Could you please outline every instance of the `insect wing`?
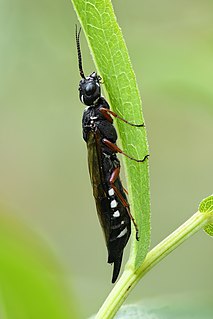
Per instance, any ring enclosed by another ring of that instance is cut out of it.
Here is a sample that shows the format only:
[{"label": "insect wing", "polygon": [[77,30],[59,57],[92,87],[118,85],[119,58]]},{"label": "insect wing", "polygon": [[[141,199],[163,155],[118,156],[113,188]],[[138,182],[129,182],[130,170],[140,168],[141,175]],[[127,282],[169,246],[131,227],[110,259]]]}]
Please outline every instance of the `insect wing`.
[{"label": "insect wing", "polygon": [[100,135],[98,131],[94,132],[95,131],[90,131],[88,135],[87,143],[88,153],[88,164],[90,177],[93,189],[93,194],[96,202],[96,206],[99,220],[103,230],[106,242],[107,243],[109,239],[110,231],[110,218],[109,211],[110,209],[108,197],[105,188],[104,180],[101,162]]}]

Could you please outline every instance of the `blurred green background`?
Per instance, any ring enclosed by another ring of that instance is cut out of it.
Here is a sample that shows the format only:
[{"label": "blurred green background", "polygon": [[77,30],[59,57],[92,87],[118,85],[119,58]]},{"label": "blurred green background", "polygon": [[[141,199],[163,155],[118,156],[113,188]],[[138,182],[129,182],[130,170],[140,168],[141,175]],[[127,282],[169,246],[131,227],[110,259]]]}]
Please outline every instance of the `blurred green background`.
[{"label": "blurred green background", "polygon": [[[68,283],[72,283],[76,296],[82,304],[82,311],[85,316],[96,311],[112,287],[111,282],[112,268],[106,263],[107,257],[103,236],[98,222],[88,174],[86,148],[81,135],[81,119],[83,107],[78,98],[78,83],[80,79],[77,66],[74,29],[77,18],[69,1],[49,0],[28,1],[24,0],[0,0],[0,203],[12,210],[15,216],[23,220],[43,238],[55,253],[65,270]],[[114,8],[125,38],[141,92],[150,148],[152,215],[152,247],[176,228],[196,211],[200,200],[212,193],[213,131],[213,80],[213,0],[195,1],[156,1],[144,1],[113,1]],[[175,251],[148,274],[131,295],[127,302],[162,295],[197,292],[210,293],[212,286],[211,274],[213,266],[212,239],[201,231]],[[90,73],[95,69],[84,38],[82,35],[82,48],[85,73]]]}]

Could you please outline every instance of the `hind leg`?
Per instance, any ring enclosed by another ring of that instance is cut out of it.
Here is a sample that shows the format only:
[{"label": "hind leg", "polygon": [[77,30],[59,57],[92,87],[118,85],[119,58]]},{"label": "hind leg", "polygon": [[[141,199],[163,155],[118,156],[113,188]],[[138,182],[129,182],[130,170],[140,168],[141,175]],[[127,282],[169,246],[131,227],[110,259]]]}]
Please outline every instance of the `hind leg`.
[{"label": "hind leg", "polygon": [[128,214],[134,225],[136,232],[136,239],[139,240],[139,236],[138,233],[139,233],[137,225],[134,218],[133,217],[130,211],[129,203],[127,201],[123,196],[118,188],[116,187],[115,182],[119,177],[120,171],[120,167],[116,167],[112,173],[109,182],[111,187],[114,191],[120,200],[124,207],[125,207]]}]

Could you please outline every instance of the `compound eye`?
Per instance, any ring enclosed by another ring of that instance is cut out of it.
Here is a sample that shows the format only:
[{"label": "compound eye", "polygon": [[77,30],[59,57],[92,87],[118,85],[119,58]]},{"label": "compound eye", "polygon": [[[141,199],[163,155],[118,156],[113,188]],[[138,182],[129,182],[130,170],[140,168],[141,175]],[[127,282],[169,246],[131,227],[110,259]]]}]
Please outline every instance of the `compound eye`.
[{"label": "compound eye", "polygon": [[96,84],[94,83],[88,83],[85,88],[85,90],[86,94],[90,96],[95,92],[96,88]]}]

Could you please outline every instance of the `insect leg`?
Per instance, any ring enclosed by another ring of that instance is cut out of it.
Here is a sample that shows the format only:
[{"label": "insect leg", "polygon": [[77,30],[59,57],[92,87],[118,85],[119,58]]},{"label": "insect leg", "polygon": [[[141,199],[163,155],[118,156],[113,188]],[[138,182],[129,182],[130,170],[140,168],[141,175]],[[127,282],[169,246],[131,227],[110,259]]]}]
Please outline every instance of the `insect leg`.
[{"label": "insect leg", "polygon": [[139,233],[138,228],[136,223],[135,220],[130,212],[130,209],[129,204],[124,198],[118,189],[115,185],[115,182],[118,177],[119,177],[120,171],[120,167],[116,167],[118,168],[115,168],[111,175],[110,179],[109,181],[111,186],[114,190],[116,194],[125,208],[126,208],[128,214],[134,225],[136,232],[136,237],[137,241],[139,240],[138,231]]},{"label": "insect leg", "polygon": [[116,153],[120,153],[132,160],[136,161],[137,162],[144,162],[149,156],[150,155],[146,155],[142,160],[136,159],[130,156],[125,153],[115,144],[108,140],[104,138],[103,137],[102,142],[106,145],[110,148],[110,149]]},{"label": "insect leg", "polygon": [[124,192],[128,195],[128,193],[127,189],[123,187]]},{"label": "insect leg", "polygon": [[112,120],[110,116],[111,115],[117,118],[130,125],[136,127],[143,127],[145,126],[143,122],[143,124],[135,124],[131,123],[118,115],[114,112],[106,108],[101,107],[100,110],[100,111],[105,117],[105,118],[111,122],[112,122]]}]

